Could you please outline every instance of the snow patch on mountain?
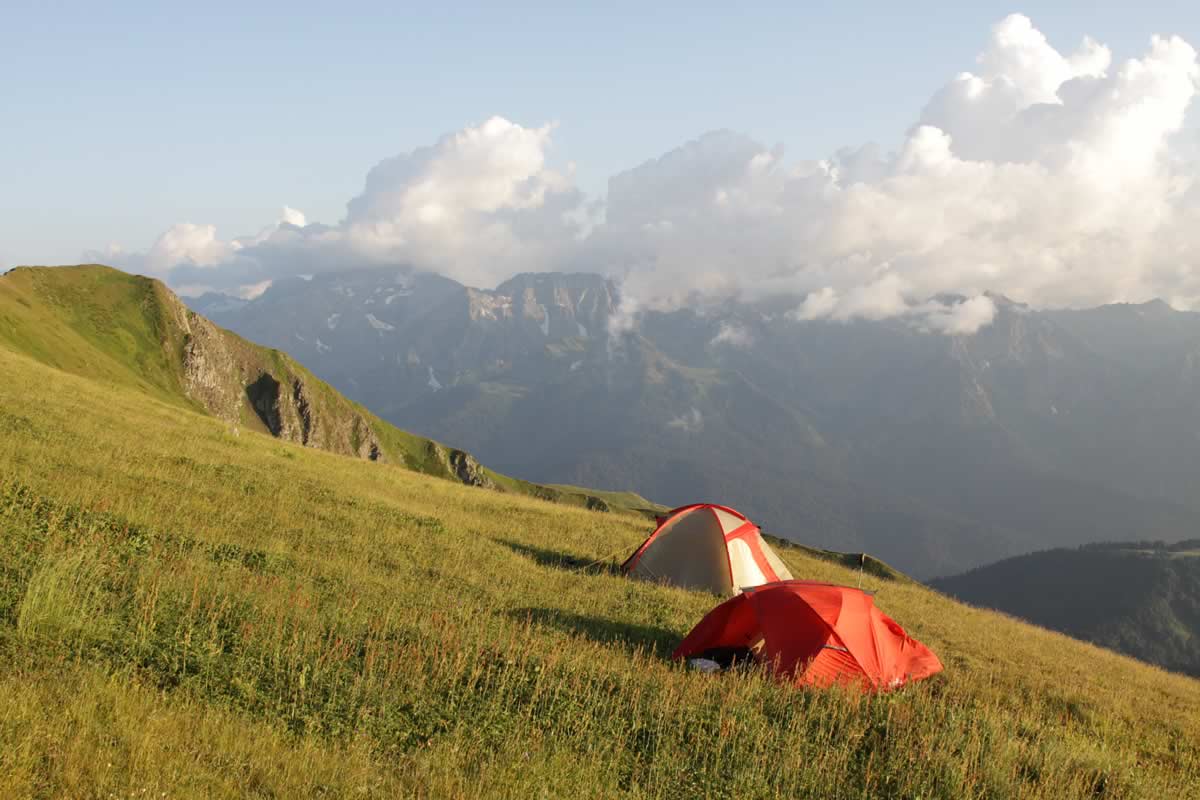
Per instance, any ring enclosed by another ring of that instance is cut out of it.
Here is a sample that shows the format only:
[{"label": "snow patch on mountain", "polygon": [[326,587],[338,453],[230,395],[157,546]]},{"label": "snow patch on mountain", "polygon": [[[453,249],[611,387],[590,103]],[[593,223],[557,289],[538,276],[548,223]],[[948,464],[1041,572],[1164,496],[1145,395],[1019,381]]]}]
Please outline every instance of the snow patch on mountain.
[{"label": "snow patch on mountain", "polygon": [[366,318],[371,327],[379,331],[394,331],[396,327],[379,319],[372,314],[366,314]]}]

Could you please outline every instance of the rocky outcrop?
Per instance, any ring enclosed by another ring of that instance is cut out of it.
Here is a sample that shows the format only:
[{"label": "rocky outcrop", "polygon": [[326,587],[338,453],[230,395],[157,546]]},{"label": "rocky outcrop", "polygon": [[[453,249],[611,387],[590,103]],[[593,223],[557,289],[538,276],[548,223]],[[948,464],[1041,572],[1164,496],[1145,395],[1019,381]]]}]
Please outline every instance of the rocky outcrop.
[{"label": "rocky outcrop", "polygon": [[205,318],[186,308],[173,293],[164,290],[162,298],[169,318],[164,330],[164,347],[169,350],[177,346],[181,360],[183,393],[214,416],[233,424],[257,420],[272,436],[315,448],[372,460],[385,460],[381,444],[370,422],[351,404],[340,397],[322,399],[319,392],[313,394],[303,376],[288,358],[279,354],[277,359],[264,358],[263,351],[222,330]]},{"label": "rocky outcrop", "polygon": [[282,382],[269,372],[264,372],[246,386],[246,395],[256,415],[272,435],[307,446],[375,461],[384,460],[381,445],[370,422],[348,403],[333,401],[323,403],[311,395],[304,380],[295,376],[287,383]]},{"label": "rocky outcrop", "polygon": [[525,273],[517,276],[499,285],[493,293],[496,297],[507,301],[512,317],[537,324],[546,338],[581,337],[598,336],[606,327],[608,318],[616,307],[616,289],[614,284],[597,275],[552,273],[542,274]]},{"label": "rocky outcrop", "polygon": [[280,383],[269,373],[263,373],[246,387],[246,394],[255,413],[273,436],[290,440],[294,438],[290,425],[285,427],[284,410],[281,406]]},{"label": "rocky outcrop", "polygon": [[599,497],[588,495],[585,502],[585,507],[590,510],[608,513],[611,510],[609,504]]},{"label": "rocky outcrop", "polygon": [[451,475],[463,484],[492,489],[497,488],[493,480],[484,472],[483,468],[475,458],[465,451],[454,449],[444,451],[446,464]]},{"label": "rocky outcrop", "polygon": [[293,384],[293,401],[295,405],[300,425],[300,442],[306,445],[309,443],[313,427],[313,415],[302,381],[296,380]]},{"label": "rocky outcrop", "polygon": [[356,413],[351,418],[349,422],[349,438],[350,452],[358,457],[374,461],[384,460],[381,447],[373,429],[366,419]]},{"label": "rocky outcrop", "polygon": [[164,289],[164,304],[174,326],[167,326],[164,346],[171,349],[175,344],[175,333],[183,339],[178,344],[181,350],[183,391],[188,397],[215,416],[227,422],[236,423],[240,421],[243,402],[242,384],[233,378],[239,371],[236,358],[228,345],[226,333],[208,320],[186,308],[178,298]]}]

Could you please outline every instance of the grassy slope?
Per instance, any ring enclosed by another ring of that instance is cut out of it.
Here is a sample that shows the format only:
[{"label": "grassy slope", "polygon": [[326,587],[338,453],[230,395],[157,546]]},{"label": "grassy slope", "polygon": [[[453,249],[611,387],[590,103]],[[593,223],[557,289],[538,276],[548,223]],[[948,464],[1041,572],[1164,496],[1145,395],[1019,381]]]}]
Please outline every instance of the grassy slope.
[{"label": "grassy slope", "polygon": [[860,583],[868,576],[892,581],[913,582],[913,579],[885,562],[865,553],[846,553],[808,546],[768,534],[764,534],[764,538],[775,548],[788,548],[807,557],[831,562],[859,573]]},{"label": "grassy slope", "polygon": [[[675,643],[716,601],[710,596],[623,579],[604,566],[633,548],[648,531],[644,521],[474,489],[389,466],[324,453],[248,432],[234,438],[227,425],[129,385],[104,384],[62,372],[0,348],[0,796],[403,796],[948,797],[1187,797],[1200,795],[1200,684],[990,612],[964,607],[914,583],[865,578],[881,607],[941,654],[945,676],[881,698],[787,689],[757,678],[692,675],[665,660]],[[855,584],[858,573],[797,549],[780,549],[796,576]]]},{"label": "grassy slope", "polygon": [[136,278],[105,267],[91,266],[55,269],[14,269],[0,277],[0,343],[52,366],[87,377],[141,389],[164,401],[196,408],[200,407],[185,400],[179,371],[168,362],[160,331],[164,324],[159,286],[154,280]]},{"label": "grassy slope", "polygon": [[[0,276],[0,345],[77,375],[139,389],[167,403],[198,410],[205,408],[186,392],[183,371],[185,335],[171,311],[182,306],[161,282],[98,265],[54,268],[20,268]],[[262,347],[218,328],[245,376],[269,372],[286,387],[298,379],[303,382],[318,419],[349,429],[357,418],[365,421],[377,438],[386,459],[432,476],[454,478],[447,458],[451,451],[435,442],[394,427],[344,397],[282,351]],[[621,510],[647,510],[654,505],[632,493],[597,493],[575,487],[540,486],[485,470],[487,477],[502,490],[575,505]],[[235,369],[218,377],[229,384],[226,394],[242,399],[235,419],[253,430],[267,430],[250,405]]]}]

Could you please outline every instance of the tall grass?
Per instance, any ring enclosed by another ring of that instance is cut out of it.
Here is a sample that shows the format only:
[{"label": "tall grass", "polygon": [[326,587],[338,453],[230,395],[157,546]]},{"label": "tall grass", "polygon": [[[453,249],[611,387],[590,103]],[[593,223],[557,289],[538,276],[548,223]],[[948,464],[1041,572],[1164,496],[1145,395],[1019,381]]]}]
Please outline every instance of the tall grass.
[{"label": "tall grass", "polygon": [[[996,614],[962,606],[917,585],[865,576],[880,606],[941,655],[946,674],[887,696],[788,689],[758,675],[708,676],[689,673],[666,658],[679,639],[718,599],[622,578],[610,568],[646,535],[646,521],[455,485],[393,467],[337,457],[251,434],[125,388],[73,377],[0,350],[0,797],[410,796],[415,797],[1200,797],[1200,684]],[[856,584],[858,573],[794,548],[780,552],[796,576]]]}]

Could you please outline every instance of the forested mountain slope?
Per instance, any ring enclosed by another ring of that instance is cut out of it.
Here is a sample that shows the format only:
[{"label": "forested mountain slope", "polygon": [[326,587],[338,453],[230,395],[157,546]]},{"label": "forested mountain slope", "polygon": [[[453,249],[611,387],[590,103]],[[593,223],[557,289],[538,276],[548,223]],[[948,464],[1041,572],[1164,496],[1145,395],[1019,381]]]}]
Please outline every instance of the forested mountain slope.
[{"label": "forested mountain slope", "polygon": [[934,581],[932,585],[969,603],[993,608],[1170,669],[1200,677],[1200,539],[1171,544],[1160,542],[1116,543],[1038,552],[1009,559],[959,575]]}]

